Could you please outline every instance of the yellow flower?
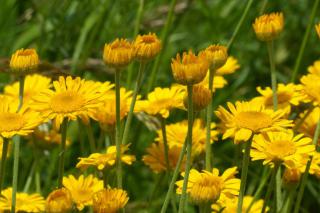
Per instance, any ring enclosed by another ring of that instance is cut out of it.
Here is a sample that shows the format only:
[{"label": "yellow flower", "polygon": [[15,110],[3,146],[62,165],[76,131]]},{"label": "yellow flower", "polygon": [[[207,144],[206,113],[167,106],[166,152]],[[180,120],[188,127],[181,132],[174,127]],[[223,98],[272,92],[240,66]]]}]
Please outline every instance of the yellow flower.
[{"label": "yellow flower", "polygon": [[301,173],[302,174],[299,168],[295,167],[286,167],[284,171],[282,179],[283,181],[283,185],[287,187],[293,186],[297,185],[300,181],[301,177]]},{"label": "yellow flower", "polygon": [[[25,77],[24,90],[23,99],[24,103],[26,103],[30,101],[33,97],[37,95],[42,91],[50,88],[51,86],[51,79],[41,75],[35,74],[33,75],[28,75]],[[4,90],[4,94],[8,96],[10,96],[16,99],[20,98],[19,97],[19,82],[14,82],[13,84],[5,86]]]},{"label": "yellow flower", "polygon": [[[2,157],[3,142],[3,138],[1,136],[0,138],[0,156]],[[11,143],[9,141],[8,146],[7,159],[10,155],[11,147]]]},{"label": "yellow flower", "polygon": [[[106,167],[110,167],[114,165],[116,161],[116,146],[109,146],[104,154],[98,153],[94,153],[89,156],[90,157],[84,158],[77,158],[80,160],[76,167],[77,168],[83,169],[87,169],[89,165],[90,166],[96,166],[98,170],[102,170]],[[126,164],[131,165],[133,161],[137,160],[136,159],[134,155],[130,155],[124,154],[129,148],[130,144],[126,144],[128,145],[122,145],[121,150],[121,158],[122,162]]]},{"label": "yellow flower", "polygon": [[[213,91],[214,93],[216,89],[220,89],[224,87],[226,84],[227,86],[227,82],[223,76],[215,75],[214,74],[213,83]],[[198,84],[201,85],[207,88],[209,88],[209,71],[203,81]]]},{"label": "yellow flower", "polygon": [[188,53],[184,52],[181,58],[180,54],[175,55],[177,57],[172,59],[171,66],[172,71],[174,79],[180,84],[185,85],[196,84],[201,82],[205,77],[209,67],[209,65],[204,54],[201,54],[197,56],[190,50]]},{"label": "yellow flower", "polygon": [[[235,198],[228,199],[230,198],[219,199],[216,204],[214,204],[211,206],[213,210],[213,212],[228,213],[237,213],[238,197],[235,197]],[[254,201],[252,196],[244,196],[242,210],[241,212],[246,213],[260,213],[263,206],[264,201],[261,199]],[[251,206],[250,210],[248,209],[252,202],[253,202],[252,206]],[[266,212],[268,212],[269,208],[267,206]]]},{"label": "yellow flower", "polygon": [[211,45],[199,54],[203,54],[207,60],[209,64],[210,69],[215,70],[221,67],[226,63],[228,56],[227,49],[225,46],[219,45]]},{"label": "yellow flower", "polygon": [[93,195],[93,206],[94,212],[99,213],[114,213],[118,212],[118,210],[122,209],[127,203],[129,199],[125,190],[114,188],[110,188],[108,189],[104,189],[98,192]]},{"label": "yellow flower", "polygon": [[315,24],[315,28],[319,38],[320,38],[320,24],[319,22],[316,26]]},{"label": "yellow flower", "polygon": [[182,108],[183,106],[183,101],[184,93],[183,89],[179,86],[173,86],[170,88],[162,88],[158,87],[148,94],[147,100],[145,100],[137,101],[136,105],[136,109],[139,111],[143,111],[151,115],[159,115],[165,118],[169,117],[170,110],[174,109],[175,108]]},{"label": "yellow flower", "polygon": [[[172,124],[166,125],[166,129],[168,145],[170,148],[176,146],[180,148],[182,148],[183,144],[184,144],[187,133],[188,128],[187,127],[187,120],[180,122]],[[194,156],[198,155],[204,152],[205,150],[206,133],[206,129],[203,121],[199,119],[195,119],[193,125],[192,154]],[[216,125],[215,123],[211,123],[211,138],[210,143],[212,143],[217,140],[218,131],[216,130],[215,129]],[[162,135],[161,130],[158,130],[158,136],[155,141],[163,142],[163,138]]]},{"label": "yellow flower", "polygon": [[2,96],[0,99],[0,135],[3,137],[10,138],[16,135],[21,135],[25,136],[34,131],[34,128],[40,124],[43,120],[39,113],[33,111],[28,108],[28,105],[23,105],[21,109],[17,112],[18,103],[11,99],[12,98]]},{"label": "yellow flower", "polygon": [[320,80],[320,75],[310,74],[302,76],[300,80],[302,84],[301,93],[303,102],[312,102],[314,106],[315,105],[319,105],[320,101],[320,84],[318,83]]},{"label": "yellow flower", "polygon": [[[61,142],[61,135],[58,131],[53,129],[49,130],[44,129],[39,127],[39,128],[35,130],[32,136],[31,138],[30,136],[30,140],[33,140],[34,143],[38,146],[45,149],[52,148],[52,146],[59,145]],[[68,137],[66,140],[66,144],[68,147],[71,143],[71,142]],[[34,140],[35,138],[37,140]]]},{"label": "yellow flower", "polygon": [[320,60],[318,60],[314,62],[313,65],[312,65],[308,67],[308,71],[311,75],[312,74],[320,76]]},{"label": "yellow flower", "polygon": [[282,163],[286,164],[289,161],[295,161],[299,155],[312,155],[316,147],[311,143],[312,141],[309,137],[305,137],[301,134],[295,136],[292,130],[277,132],[267,132],[264,134],[257,135],[253,138],[252,147],[250,154],[253,161],[258,160],[263,160],[263,165],[270,165],[272,166],[277,163]]},{"label": "yellow flower", "polygon": [[[188,183],[187,188],[187,192],[192,202],[197,203],[195,204],[208,203],[208,202],[212,203],[218,200],[221,195],[226,196],[231,198],[237,196],[239,193],[240,183],[240,179],[235,178],[237,171],[237,167],[227,169],[220,177],[219,174],[219,170],[215,168],[211,172],[203,170],[204,171],[200,172],[194,169],[191,169]],[[176,191],[178,195],[182,193],[183,180],[178,180],[176,184],[178,188]],[[180,175],[185,176],[184,172]]]},{"label": "yellow flower", "polygon": [[[43,197],[39,194],[35,193],[36,194],[18,193],[20,192],[16,193],[16,212],[30,212],[34,213],[39,212],[44,212],[45,208],[45,201]],[[12,188],[7,188],[1,192],[0,201],[0,212],[8,212],[11,210],[12,200]]]},{"label": "yellow flower", "polygon": [[103,104],[104,97],[104,93],[113,87],[107,81],[103,84],[91,81],[82,80],[78,77],[74,79],[69,76],[66,78],[60,76],[58,81],[54,81],[53,84],[55,91],[49,90],[51,89],[44,90],[38,95],[33,98],[32,108],[41,113],[45,117],[49,119],[54,119],[54,126],[58,129],[64,118],[71,120],[76,120],[78,116],[87,123],[90,117],[94,117],[94,114],[97,108]]},{"label": "yellow flower", "polygon": [[276,13],[266,14],[259,17],[255,19],[255,22],[253,23],[253,27],[256,35],[259,40],[264,41],[270,41],[278,37],[278,35],[282,32],[284,23],[284,20],[283,13],[279,12],[281,13]]},{"label": "yellow flower", "polygon": [[[304,120],[300,126],[298,130],[301,134],[302,133],[311,138],[313,138],[317,124],[319,120],[320,116],[320,109],[319,107],[315,107],[311,112]],[[300,120],[304,117],[307,112],[306,110],[305,112],[301,113],[299,117],[301,118],[297,119],[296,120],[296,124],[300,122]]]},{"label": "yellow flower", "polygon": [[224,130],[223,139],[233,137],[236,144],[240,142],[249,140],[252,134],[257,134],[262,132],[273,131],[281,131],[288,127],[292,127],[292,121],[287,120],[282,118],[286,112],[282,110],[275,111],[267,109],[260,103],[254,102],[241,102],[237,101],[234,106],[232,103],[228,102],[228,107],[230,112],[221,106],[220,105],[218,109],[215,113],[222,122],[222,129]]},{"label": "yellow flower", "polygon": [[[198,84],[193,86],[193,97],[192,95],[193,103],[193,109],[196,111],[200,111],[203,109],[204,109],[211,103],[212,95],[209,89],[202,85],[202,84]],[[188,97],[186,92],[183,101],[185,109],[186,108],[188,108]]]},{"label": "yellow flower", "polygon": [[[157,143],[152,143],[151,146],[146,149],[147,153],[148,154],[144,155],[142,159],[145,164],[151,168],[153,172],[158,173],[165,171],[167,171],[167,167],[165,157],[164,147],[163,142],[155,142]],[[176,167],[178,160],[182,147],[174,146],[172,147],[168,147],[168,152],[169,166],[170,170],[172,170]],[[184,171],[185,159],[187,158],[183,157],[185,158],[182,161],[182,168],[180,168],[180,171]]]},{"label": "yellow flower", "polygon": [[320,178],[320,153],[318,152],[312,152],[314,153],[309,153],[302,155],[297,156],[295,160],[287,162],[285,166],[290,169],[297,169],[299,170],[301,174],[305,172],[306,166],[309,159],[309,155],[313,155],[313,159],[312,159],[309,171],[309,174],[315,175],[319,180]]},{"label": "yellow flower", "polygon": [[10,68],[14,71],[28,71],[33,69],[37,67],[39,63],[39,60],[38,55],[35,49],[18,49],[11,57],[10,64]]},{"label": "yellow flower", "polygon": [[215,74],[218,75],[225,75],[234,73],[234,72],[240,68],[240,66],[237,59],[232,56],[229,56],[227,59],[226,63],[221,67],[216,70]]},{"label": "yellow flower", "polygon": [[144,61],[152,59],[160,52],[161,48],[161,42],[156,35],[157,34],[151,33],[144,35],[138,35],[135,40],[134,42],[135,54],[137,59],[141,61]]},{"label": "yellow flower", "polygon": [[73,203],[70,192],[66,189],[65,188],[61,188],[51,192],[48,196],[46,200],[46,212],[51,213],[63,213],[70,212],[72,208]]},{"label": "yellow flower", "polygon": [[69,177],[63,177],[63,186],[70,191],[73,202],[76,203],[77,209],[81,211],[85,206],[89,206],[93,204],[92,203],[93,194],[103,189],[103,182],[96,178],[91,175],[85,177],[82,175],[77,179],[72,175],[67,176]]},{"label": "yellow flower", "polygon": [[104,49],[103,55],[103,59],[106,64],[106,65],[117,68],[117,69],[125,67],[132,62],[135,56],[135,52],[134,45],[130,42],[129,42],[125,39],[117,39],[111,43],[107,44],[105,44]]}]

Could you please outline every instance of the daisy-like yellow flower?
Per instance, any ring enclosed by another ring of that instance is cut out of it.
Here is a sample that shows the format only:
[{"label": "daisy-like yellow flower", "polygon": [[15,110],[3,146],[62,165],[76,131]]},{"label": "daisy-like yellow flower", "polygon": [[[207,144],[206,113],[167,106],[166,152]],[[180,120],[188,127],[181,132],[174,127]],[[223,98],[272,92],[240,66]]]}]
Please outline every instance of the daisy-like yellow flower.
[{"label": "daisy-like yellow flower", "polygon": [[[76,166],[76,168],[85,169],[86,169],[90,166],[96,166],[98,170],[102,170],[106,167],[109,167],[114,165],[116,161],[116,146],[109,146],[104,154],[100,153],[94,153],[89,156],[90,157],[84,158],[77,158],[80,160]],[[129,149],[130,144],[126,144],[128,145],[122,145],[121,148],[121,161],[126,164],[131,165],[136,159],[134,155],[128,155],[124,153]]]},{"label": "daisy-like yellow flower", "polygon": [[[193,97],[192,95],[193,102],[192,100],[193,105],[193,109],[196,111],[201,111],[201,110],[206,108],[211,102],[212,96],[212,94],[208,88],[201,84],[197,84],[193,86]],[[188,108],[188,98],[187,91],[184,96],[183,102],[186,109]]]},{"label": "daisy-like yellow flower", "polygon": [[[16,206],[15,208],[16,212],[30,212],[34,213],[39,212],[44,212],[45,208],[45,201],[43,197],[39,194],[35,193],[36,194],[18,193],[20,192],[16,193]],[[11,210],[12,200],[12,188],[7,188],[1,192],[0,201],[0,212],[8,212]]]},{"label": "daisy-like yellow flower", "polygon": [[[236,196],[235,198],[229,199],[227,198],[223,199],[219,199],[216,204],[211,205],[213,212],[228,213],[237,213],[238,199]],[[255,199],[251,196],[244,196],[242,210],[241,212],[246,213],[260,213],[263,206],[264,201],[261,199],[254,201],[252,200]],[[251,207],[250,206],[252,202],[253,202],[252,206]],[[270,210],[269,209],[268,207],[266,211]],[[251,210],[247,209],[250,207],[250,209]]]},{"label": "daisy-like yellow flower", "polygon": [[226,63],[228,56],[227,49],[225,46],[219,45],[211,45],[208,47],[203,51],[200,54],[205,56],[209,64],[210,69],[212,69],[214,70],[221,67]]},{"label": "daisy-like yellow flower", "polygon": [[91,175],[85,177],[82,175],[77,179],[72,175],[67,176],[69,177],[63,177],[63,185],[71,194],[72,199],[73,201],[76,205],[78,210],[83,210],[85,206],[89,206],[92,205],[93,194],[103,189],[103,182],[96,178]]},{"label": "daisy-like yellow flower", "polygon": [[12,99],[8,97],[3,97],[3,95],[0,99],[0,135],[3,137],[10,138],[16,135],[20,135],[24,136],[34,131],[34,128],[40,124],[43,120],[41,116],[36,112],[29,109],[27,105],[23,105],[21,109],[17,113],[18,103]]},{"label": "daisy-like yellow flower", "polygon": [[98,192],[93,195],[93,206],[94,212],[99,213],[114,213],[118,212],[118,210],[122,209],[127,203],[129,199],[129,198],[125,190],[114,188],[110,188],[108,189],[104,189]]},{"label": "daisy-like yellow flower", "polygon": [[302,85],[301,92],[303,102],[312,102],[313,105],[318,106],[320,102],[320,84],[318,83],[320,80],[320,75],[310,74],[302,76],[300,80]]},{"label": "daisy-like yellow flower", "polygon": [[234,106],[232,103],[228,102],[229,111],[221,106],[215,112],[217,116],[221,120],[222,124],[222,129],[224,130],[223,139],[229,138],[230,137],[234,138],[234,143],[238,143],[242,141],[248,141],[252,135],[252,134],[256,134],[269,131],[281,131],[288,127],[292,127],[292,121],[281,118],[285,115],[285,111],[279,109],[278,111],[274,112],[273,110],[267,109],[260,103],[252,101],[250,102],[241,102],[237,101]]},{"label": "daisy-like yellow flower", "polygon": [[319,38],[320,38],[320,23],[317,23],[319,24],[315,25],[315,29],[317,33]]},{"label": "daisy-like yellow flower", "polygon": [[231,56],[230,55],[227,59],[226,63],[221,67],[216,70],[215,74],[218,75],[225,75],[234,73],[234,72],[240,68],[240,66],[237,59],[235,57]]},{"label": "daisy-like yellow flower", "polygon": [[[228,84],[227,83],[226,79],[222,76],[218,75],[214,75],[213,80],[213,91],[214,93],[216,89],[220,89],[224,87],[224,86]],[[198,84],[201,85],[209,89],[209,71],[203,81]]]},{"label": "daisy-like yellow flower", "polygon": [[297,167],[292,167],[290,166],[285,168],[282,179],[283,181],[284,186],[288,186],[288,187],[297,185],[300,181],[301,177],[302,174],[300,169]]},{"label": "daisy-like yellow flower", "polygon": [[188,53],[186,52],[183,53],[181,57],[180,54],[176,54],[176,58],[173,58],[171,63],[171,67],[174,79],[180,84],[185,85],[196,84],[201,82],[205,77],[207,73],[209,66],[209,64],[204,54],[200,54],[197,56],[190,50]]},{"label": "daisy-like yellow flower", "polygon": [[175,108],[182,108],[183,106],[183,101],[184,93],[183,89],[179,86],[173,86],[170,88],[160,88],[158,87],[148,94],[147,100],[145,100],[137,101],[136,105],[136,109],[139,111],[143,111],[151,115],[157,115],[161,116],[165,118],[169,117],[170,111],[171,110]]},{"label": "daisy-like yellow flower", "polygon": [[10,68],[14,71],[29,71],[37,67],[39,63],[39,58],[37,53],[35,49],[18,49],[11,57],[10,64]]},{"label": "daisy-like yellow flower", "polygon": [[[226,196],[230,198],[237,196],[239,193],[240,183],[240,179],[234,177],[237,173],[237,167],[233,167],[226,170],[223,174],[219,176],[219,170],[215,168],[211,172],[203,170],[204,171],[200,172],[194,169],[190,170],[189,181],[187,187],[187,192],[192,202],[198,204],[205,203],[209,203],[207,202],[213,203],[218,200],[220,196]],[[176,183],[177,187],[176,193],[181,195],[183,183],[183,180],[178,180]],[[184,176],[184,171],[181,175]]]},{"label": "daisy-like yellow flower", "polygon": [[111,43],[107,44],[105,44],[104,49],[103,55],[103,59],[106,64],[106,65],[117,68],[117,69],[125,67],[132,62],[135,56],[135,49],[133,44],[125,39],[117,39]]},{"label": "daisy-like yellow flower", "polygon": [[259,17],[255,19],[255,22],[253,23],[253,27],[256,35],[259,40],[264,41],[270,41],[278,37],[278,35],[282,32],[284,24],[284,20],[283,13],[279,12],[281,13],[276,13],[266,14]]},{"label": "daisy-like yellow flower", "polygon": [[[180,148],[182,148],[183,145],[185,141],[186,135],[187,137],[188,125],[186,119],[185,121],[179,122],[172,124],[166,125],[166,129],[168,145],[170,148],[176,146]],[[203,121],[199,119],[195,119],[194,121],[192,131],[193,129],[192,140],[192,155],[195,156],[200,154],[204,152],[205,150],[206,133],[206,129]],[[215,123],[211,123],[211,138],[210,143],[212,143],[217,140],[218,131],[214,128],[216,128],[216,124]],[[155,141],[163,142],[163,138],[162,135],[161,130],[158,130],[158,136]]]},{"label": "daisy-like yellow flower", "polygon": [[[51,86],[51,79],[41,75],[36,74],[32,75],[28,75],[25,77],[24,88],[23,100],[25,104],[26,103],[29,102],[29,101],[33,99],[31,98],[37,95],[42,91],[50,88]],[[5,86],[4,90],[4,94],[18,100],[19,98],[19,89],[20,85],[19,81],[17,81],[10,85]]]},{"label": "daisy-like yellow flower", "polygon": [[[320,117],[320,109],[319,107],[315,107],[311,112],[304,120],[300,126],[298,130],[301,134],[302,133],[311,138],[313,138],[316,128],[318,122]],[[302,113],[301,113],[299,117],[301,118],[297,119],[296,118],[296,123],[299,123],[301,119],[305,116],[306,113],[309,113],[306,111]]]},{"label": "daisy-like yellow flower", "polygon": [[135,55],[138,60],[142,61],[146,61],[152,59],[160,52],[161,48],[161,42],[156,35],[157,34],[151,33],[144,35],[138,35],[135,40],[134,43]]},{"label": "daisy-like yellow flower", "polygon": [[263,165],[269,165],[273,166],[278,163],[286,163],[289,161],[295,161],[298,156],[303,155],[312,155],[315,149],[315,145],[312,145],[312,141],[310,137],[305,137],[301,134],[295,136],[292,130],[277,132],[267,132],[264,134],[257,135],[253,138],[252,147],[250,154],[253,160],[263,160]]},{"label": "daisy-like yellow flower", "polygon": [[61,188],[56,190],[55,190],[49,194],[46,200],[46,212],[51,213],[63,213],[70,212],[72,208],[73,204],[73,203],[70,192],[65,188]]},{"label": "daisy-like yellow flower", "polygon": [[314,62],[312,66],[311,64],[308,68],[308,72],[311,74],[317,75],[320,76],[320,60],[318,60]]},{"label": "daisy-like yellow flower", "polygon": [[[146,149],[147,153],[148,154],[144,155],[142,159],[145,164],[150,167],[153,172],[158,173],[165,171],[167,171],[166,159],[165,158],[164,144],[161,142],[155,142],[157,143],[152,143],[151,146]],[[181,150],[182,147],[174,146],[168,148],[168,152],[169,168],[172,170],[176,167]],[[184,157],[181,164],[183,166],[179,169],[184,172],[184,167],[186,158]]]},{"label": "daisy-like yellow flower", "polygon": [[[297,85],[290,83],[286,85],[279,83],[277,87],[278,108],[283,110],[288,114],[290,113],[291,109],[291,105],[298,105],[301,100],[302,102],[302,98],[300,93],[301,87],[301,85]],[[262,103],[267,109],[273,109],[273,93],[271,88],[269,87],[265,87],[267,88],[263,89],[259,86],[258,88],[257,86],[257,91],[262,95],[258,97],[253,99],[254,101],[258,101]]]},{"label": "daisy-like yellow flower", "polygon": [[108,81],[103,84],[97,82],[82,80],[78,77],[74,79],[69,76],[65,78],[60,76],[58,81],[53,81],[54,91],[49,89],[43,91],[38,95],[33,98],[32,107],[35,110],[41,113],[45,117],[49,119],[54,119],[54,126],[58,129],[64,118],[71,120],[76,120],[78,117],[85,121],[85,123],[88,123],[89,117],[94,117],[94,114],[97,108],[103,104],[104,96],[105,92],[106,92],[113,87]]}]

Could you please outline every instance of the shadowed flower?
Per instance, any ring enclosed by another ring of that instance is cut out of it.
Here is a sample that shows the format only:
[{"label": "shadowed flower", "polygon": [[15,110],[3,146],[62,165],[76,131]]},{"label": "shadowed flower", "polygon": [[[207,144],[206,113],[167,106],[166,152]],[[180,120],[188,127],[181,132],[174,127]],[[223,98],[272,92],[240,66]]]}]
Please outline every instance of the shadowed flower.
[{"label": "shadowed flower", "polygon": [[51,213],[63,213],[70,212],[72,208],[73,204],[73,203],[70,192],[66,189],[65,188],[61,188],[51,192],[48,196],[46,200],[46,212]]},{"label": "shadowed flower", "polygon": [[207,60],[209,64],[209,68],[213,70],[217,70],[216,69],[221,67],[226,63],[228,56],[227,49],[225,46],[219,45],[210,45],[210,46],[200,53],[200,55],[204,55]]},{"label": "shadowed flower", "polygon": [[[61,134],[57,131],[53,129],[50,130],[40,129],[41,125],[39,128],[34,131],[34,133],[30,139],[31,140],[38,146],[45,149],[52,148],[53,146],[61,144]],[[68,137],[66,140],[66,144],[68,147],[71,143],[71,142]],[[37,140],[34,140],[35,139]]]},{"label": "shadowed flower", "polygon": [[229,56],[227,59],[226,63],[221,67],[216,70],[215,74],[218,75],[225,75],[234,73],[234,72],[240,68],[240,66],[237,59],[232,56]]},{"label": "shadowed flower", "polygon": [[266,14],[259,17],[255,19],[255,22],[253,23],[253,27],[256,35],[259,40],[264,41],[270,41],[278,37],[278,35],[282,32],[284,24],[284,20],[283,13],[279,12],[281,13],[276,13]]},{"label": "shadowed flower", "polygon": [[98,192],[93,195],[93,206],[94,212],[99,213],[114,213],[118,212],[118,210],[122,209],[127,203],[128,202],[129,198],[125,190],[113,188],[108,188],[110,189],[104,189]]},{"label": "shadowed flower", "polygon": [[18,49],[11,57],[10,64],[10,68],[14,71],[19,71],[17,72],[24,71],[29,71],[37,67],[39,63],[39,58],[37,53],[35,49]]},{"label": "shadowed flower", "polygon": [[301,92],[303,102],[310,103],[308,102],[312,102],[314,104],[312,105],[318,106],[320,102],[320,84],[317,82],[320,82],[320,75],[310,74],[302,76],[300,80],[302,85]]},{"label": "shadowed flower", "polygon": [[318,122],[320,117],[320,109],[319,107],[315,107],[307,117],[305,117],[306,113],[308,113],[307,110],[305,112],[301,113],[298,119],[296,119],[296,124],[300,123],[301,120],[304,116],[305,118],[304,120],[298,129],[299,132],[302,133],[311,138],[313,138],[316,128]]},{"label": "shadowed flower", "polygon": [[317,23],[319,24],[315,25],[315,29],[317,33],[319,38],[320,38],[320,23]]},{"label": "shadowed flower", "polygon": [[[0,156],[2,157],[3,143],[3,139],[4,138],[0,137]],[[8,146],[7,158],[8,157],[10,156],[11,148],[11,144],[9,141]]]},{"label": "shadowed flower", "polygon": [[[193,109],[196,111],[200,111],[203,109],[204,109],[211,103],[212,95],[209,89],[202,85],[202,84],[198,84],[193,86],[193,97],[192,95],[193,102],[192,100],[193,105]],[[185,93],[183,101],[184,105],[184,106],[187,110],[188,106],[188,100],[187,93]]]},{"label": "shadowed flower", "polygon": [[152,59],[160,52],[161,48],[161,42],[156,35],[157,34],[151,33],[144,35],[138,35],[135,40],[134,43],[135,55],[138,60],[143,61],[144,61]]}]

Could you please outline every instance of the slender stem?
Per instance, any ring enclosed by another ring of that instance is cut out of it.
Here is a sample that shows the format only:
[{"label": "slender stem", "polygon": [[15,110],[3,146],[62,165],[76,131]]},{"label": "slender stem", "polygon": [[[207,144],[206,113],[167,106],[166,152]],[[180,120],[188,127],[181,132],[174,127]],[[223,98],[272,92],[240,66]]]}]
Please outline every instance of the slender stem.
[{"label": "slender stem", "polygon": [[24,187],[23,192],[28,192],[31,184],[31,182],[33,178],[35,172],[35,168],[37,163],[36,164],[36,160],[35,159],[33,163],[29,174]]},{"label": "slender stem", "polygon": [[[207,171],[210,171],[211,169],[211,142],[210,144],[211,136],[211,124],[213,108],[213,99],[212,99],[207,108],[206,114],[207,112],[206,119],[206,144],[205,163],[205,167]],[[211,93],[211,96],[213,96],[213,81],[215,70],[210,69],[209,72],[209,89]]]},{"label": "slender stem", "polygon": [[250,139],[245,144],[245,150],[242,163],[241,180],[239,195],[238,201],[237,212],[237,213],[241,213],[242,212],[243,200],[245,192],[247,176],[248,172],[248,168],[250,159],[250,151],[252,142],[253,134]]},{"label": "slender stem", "polygon": [[304,115],[299,121],[298,119],[298,123],[294,126],[293,130],[294,132],[298,131],[300,127],[308,116],[310,115],[314,108],[312,105],[311,107],[309,107],[307,111]]},{"label": "slender stem", "polygon": [[[298,192],[297,197],[297,199],[294,208],[294,213],[298,213],[300,208],[301,203],[304,192],[304,191],[307,181],[309,173],[309,172],[313,158],[311,155],[308,161],[303,175],[302,178]],[[320,119],[319,119],[317,124],[313,139],[313,143],[315,146],[316,147],[315,150],[317,150],[318,142],[317,144],[318,140],[320,131]]]},{"label": "slender stem", "polygon": [[272,171],[271,179],[269,184],[269,188],[268,186],[265,198],[261,212],[261,213],[265,213],[266,208],[271,196],[271,194],[273,190],[276,186],[275,187],[276,176],[278,169],[280,166],[279,164],[275,164],[275,165]]},{"label": "slender stem", "polygon": [[280,212],[283,213],[289,213],[291,212],[291,208],[295,195],[295,193],[296,187],[292,187],[288,190],[287,195],[286,201],[283,206],[283,207]]},{"label": "slender stem", "polygon": [[87,126],[86,124],[87,130],[88,138],[91,151],[91,153],[94,153],[96,150],[96,146],[95,139],[93,131],[91,124],[91,122],[90,120]]},{"label": "slender stem", "polygon": [[105,169],[102,171],[103,175],[104,188],[107,188],[108,186],[108,173],[106,169]]},{"label": "slender stem", "polygon": [[244,21],[248,14],[250,7],[252,6],[253,0],[248,0],[244,11],[236,27],[234,32],[233,33],[231,38],[228,43],[227,48],[229,49],[231,48],[234,41],[239,32],[240,29],[243,24]]},{"label": "slender stem", "polygon": [[189,176],[191,165],[192,142],[192,138],[193,118],[193,96],[192,98],[193,86],[191,85],[187,85],[188,97],[188,123],[187,142],[187,151],[186,166],[183,184],[182,193],[179,204],[179,213],[183,213],[187,196],[187,188]]},{"label": "slender stem", "polygon": [[1,159],[0,172],[0,195],[2,191],[2,186],[5,174],[6,163],[8,150],[9,148],[9,142],[8,138],[3,138],[2,155]]},{"label": "slender stem", "polygon": [[66,144],[66,139],[67,131],[68,119],[66,118],[65,117],[62,123],[60,128],[61,134],[61,141],[60,148],[59,159],[58,176],[58,188],[60,188],[62,187],[64,171],[64,160]]},{"label": "slender stem", "polygon": [[273,110],[276,111],[278,107],[277,90],[277,83],[275,67],[274,54],[274,52],[273,41],[271,41],[267,43],[269,58],[270,63],[271,79],[271,83],[273,94]]},{"label": "slender stem", "polygon": [[165,160],[166,165],[167,169],[168,174],[170,170],[170,168],[169,155],[167,138],[166,131],[166,124],[165,117],[164,119],[161,115],[161,128],[163,140]]},{"label": "slender stem", "polygon": [[319,0],[315,0],[313,5],[310,17],[307,28],[304,35],[303,40],[300,47],[297,59],[296,58],[295,65],[293,71],[292,77],[291,78],[291,82],[295,82],[295,79],[298,73],[302,59],[305,49],[307,43],[310,35],[311,29],[312,29],[315,17],[319,3]]},{"label": "slender stem", "polygon": [[131,102],[130,107],[125,125],[122,142],[122,144],[127,144],[128,142],[129,137],[129,133],[133,116],[134,113],[133,113],[137,97],[138,93],[140,89],[143,76],[145,70],[146,64],[145,62],[140,62],[140,66],[139,69],[136,83],[133,94]]},{"label": "slender stem", "polygon": [[20,76],[19,79],[19,105],[17,111],[18,112],[21,108],[23,104],[23,100],[24,88],[25,78],[24,76]]},{"label": "slender stem", "polygon": [[120,70],[116,70],[115,73],[115,83],[116,107],[116,162],[117,168],[116,166],[117,185],[118,188],[122,188],[122,173],[121,154],[121,129],[120,110]]},{"label": "slender stem", "polygon": [[269,0],[264,0],[260,9],[259,14],[260,15],[262,15],[264,12],[266,8],[268,1]]}]

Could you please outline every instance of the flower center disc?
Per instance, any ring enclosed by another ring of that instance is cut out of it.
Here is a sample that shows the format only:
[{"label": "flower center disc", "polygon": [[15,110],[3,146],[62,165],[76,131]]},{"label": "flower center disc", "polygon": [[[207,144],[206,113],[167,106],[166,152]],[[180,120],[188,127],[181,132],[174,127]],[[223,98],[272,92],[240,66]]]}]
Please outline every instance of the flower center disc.
[{"label": "flower center disc", "polygon": [[296,151],[296,147],[294,146],[294,142],[285,140],[281,140],[277,141],[274,141],[267,146],[266,148],[267,153],[268,153],[272,156],[277,159],[282,159],[287,156],[294,154]]},{"label": "flower center disc", "polygon": [[21,115],[14,113],[6,113],[2,112],[4,113],[0,113],[0,131],[2,132],[18,130],[23,126],[23,118]]},{"label": "flower center disc", "polygon": [[221,191],[223,186],[223,183],[220,177],[210,176],[206,176],[208,177],[202,177],[200,181],[194,183],[194,184],[190,192],[191,198],[196,202],[204,202],[213,201],[217,200],[220,196]]},{"label": "flower center disc", "polygon": [[[285,92],[281,92],[283,93],[278,93],[277,100],[278,98],[278,104],[287,103],[289,103],[287,102],[291,99],[291,95]],[[265,103],[265,105],[269,106],[273,106],[273,99],[272,95],[268,97],[267,96]]]},{"label": "flower center disc", "polygon": [[242,112],[238,113],[235,117],[235,121],[236,125],[240,128],[244,128],[249,129],[253,131],[257,131],[261,129],[266,128],[272,125],[272,118],[268,115],[266,113],[260,112],[249,111],[247,112]]},{"label": "flower center disc", "polygon": [[52,98],[50,106],[54,112],[63,113],[69,113],[74,112],[79,110],[83,107],[84,103],[84,101],[82,97],[75,93],[69,92],[64,92],[56,95]]}]

